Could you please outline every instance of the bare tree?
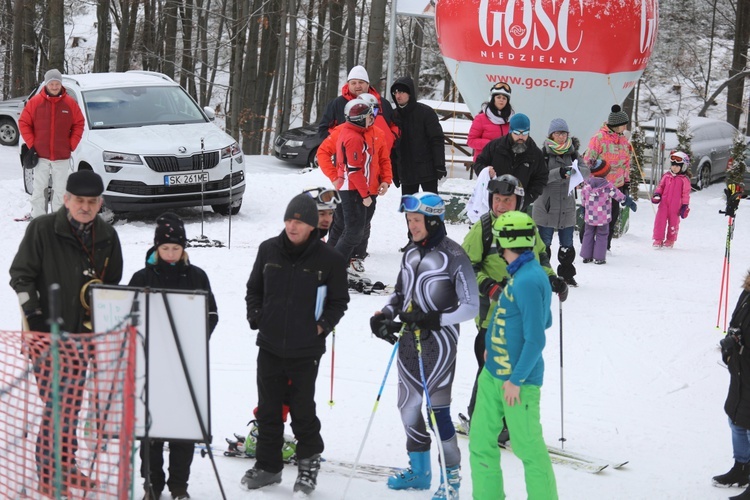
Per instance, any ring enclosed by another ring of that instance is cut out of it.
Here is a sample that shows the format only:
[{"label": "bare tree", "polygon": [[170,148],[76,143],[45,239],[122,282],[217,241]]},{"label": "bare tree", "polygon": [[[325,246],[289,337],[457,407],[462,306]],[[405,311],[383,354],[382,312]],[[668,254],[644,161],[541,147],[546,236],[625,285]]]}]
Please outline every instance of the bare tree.
[{"label": "bare tree", "polygon": [[14,11],[13,48],[13,60],[12,64],[13,74],[12,92],[14,96],[26,95],[36,86],[36,59],[35,0],[15,0]]},{"label": "bare tree", "polygon": [[383,90],[379,84],[382,77],[385,36],[386,0],[372,0],[370,7],[369,28],[367,37],[366,52],[366,61],[365,66],[367,70],[371,85],[377,89],[382,94],[387,93],[387,89]]},{"label": "bare tree", "polygon": [[324,105],[337,96],[339,91],[339,70],[341,66],[341,50],[343,42],[343,17],[342,0],[329,0],[330,12],[329,57],[327,63],[327,72],[325,92],[322,101],[322,105]]},{"label": "bare tree", "polygon": [[111,47],[111,43],[112,27],[110,19],[110,0],[99,0],[97,3],[97,40],[94,57],[93,72],[97,73],[109,71]]},{"label": "bare tree", "polygon": [[65,51],[64,8],[64,4],[63,0],[48,0],[48,5],[47,16],[49,24],[49,45],[48,54],[49,68],[55,68],[65,73],[65,61],[64,57]]},{"label": "bare tree", "polygon": [[357,0],[346,0],[346,23],[347,43],[345,63],[346,65],[345,70],[350,70],[355,65],[359,63],[355,61],[356,24],[356,10]]},{"label": "bare tree", "polygon": [[[729,71],[730,78],[745,69],[747,65],[748,45],[750,38],[750,1],[746,0],[737,0],[733,53],[731,69]],[[738,129],[740,117],[743,111],[744,79],[737,79],[728,85],[727,94],[727,121]]]},{"label": "bare tree", "polygon": [[174,80],[176,68],[176,58],[177,26],[178,0],[166,0],[164,11],[165,24],[164,49],[164,54],[162,66],[162,72]]}]

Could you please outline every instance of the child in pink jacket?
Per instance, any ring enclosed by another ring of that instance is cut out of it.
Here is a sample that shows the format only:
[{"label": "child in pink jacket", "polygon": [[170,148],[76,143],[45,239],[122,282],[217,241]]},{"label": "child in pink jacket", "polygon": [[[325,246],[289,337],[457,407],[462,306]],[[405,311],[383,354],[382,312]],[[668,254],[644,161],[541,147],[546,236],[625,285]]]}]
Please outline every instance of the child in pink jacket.
[{"label": "child in pink jacket", "polygon": [[653,248],[660,248],[664,247],[672,248],[677,238],[681,218],[687,218],[689,211],[689,203],[691,188],[691,184],[687,174],[690,163],[688,155],[682,152],[677,151],[670,154],[671,166],[669,172],[663,175],[651,201],[659,206],[654,223],[653,236]]}]

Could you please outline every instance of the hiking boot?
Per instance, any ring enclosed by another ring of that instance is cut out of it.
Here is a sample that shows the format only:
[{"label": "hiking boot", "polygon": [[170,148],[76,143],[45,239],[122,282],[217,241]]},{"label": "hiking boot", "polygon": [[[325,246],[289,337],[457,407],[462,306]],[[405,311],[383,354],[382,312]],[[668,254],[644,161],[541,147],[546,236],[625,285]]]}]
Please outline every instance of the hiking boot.
[{"label": "hiking boot", "polygon": [[578,284],[574,277],[569,277],[564,280],[567,285],[571,287],[578,287]]},{"label": "hiking boot", "polygon": [[583,258],[583,263],[585,264],[590,263],[594,260],[591,258]]},{"label": "hiking boot", "polygon": [[314,491],[316,487],[318,473],[320,469],[321,456],[320,454],[316,454],[306,459],[300,459],[298,462],[298,475],[293,488],[294,493],[301,492],[308,495]]},{"label": "hiking boot", "polygon": [[750,463],[743,463],[736,461],[729,471],[724,474],[712,477],[713,485],[719,487],[729,487],[734,486],[743,487],[750,483]]},{"label": "hiking boot", "polygon": [[601,265],[606,264],[606,260],[602,259],[600,260],[595,260],[594,263],[598,265]]},{"label": "hiking boot", "polygon": [[281,483],[282,477],[282,472],[273,473],[260,469],[254,467],[254,468],[247,470],[240,483],[249,489],[258,489],[269,485]]}]

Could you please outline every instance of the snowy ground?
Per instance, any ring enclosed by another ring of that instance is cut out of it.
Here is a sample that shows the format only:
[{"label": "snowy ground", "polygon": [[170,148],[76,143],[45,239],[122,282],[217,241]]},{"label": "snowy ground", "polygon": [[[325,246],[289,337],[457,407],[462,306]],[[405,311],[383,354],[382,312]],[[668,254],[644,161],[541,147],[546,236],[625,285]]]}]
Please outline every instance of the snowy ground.
[{"label": "snowy ground", "polygon": [[[728,379],[716,346],[721,337],[716,321],[727,221],[718,211],[724,204],[721,184],[703,191],[693,194],[690,217],[683,223],[676,249],[656,251],[650,248],[654,209],[643,199],[625,237],[615,240],[606,266],[577,264],[580,287],[572,290],[563,308],[564,330],[560,325],[557,301],[553,299],[554,324],[548,331],[542,415],[547,442],[556,443],[561,434],[560,339],[564,334],[564,426],[567,449],[630,462],[625,468],[595,475],[554,466],[561,499],[719,499],[741,491],[712,488],[710,476],[727,471],[732,463],[730,437],[723,406]],[[245,285],[260,241],[279,234],[287,201],[305,187],[326,184],[321,172],[302,173],[271,157],[247,157],[248,185],[241,214],[233,218],[231,248],[189,249],[191,260],[209,273],[221,319],[211,341],[211,389],[214,445],[219,456],[233,432],[244,433],[256,400],[254,335],[245,321]],[[353,461],[360,445],[392,347],[369,334],[368,319],[384,302],[384,297],[353,295],[347,313],[336,330],[334,406],[328,405],[331,376],[330,342],[318,378],[318,404],[326,446],[325,457]],[[396,212],[400,192],[393,188],[378,204],[366,266],[371,279],[392,283],[397,271],[406,230],[402,215]],[[15,148],[0,148],[0,213],[4,218],[0,268],[8,269],[27,224],[11,220],[29,211]],[[405,439],[396,407],[396,373],[391,373],[362,456],[363,463],[406,465]],[[216,464],[228,499],[290,499],[296,471],[288,467],[282,484],[253,492],[241,489],[238,480],[253,461],[216,456]],[[143,265],[143,255],[153,240],[153,213],[117,222],[125,259],[124,282]],[[473,354],[474,324],[462,324],[453,412],[465,412],[476,368]],[[749,208],[741,205],[735,231],[730,282],[730,314],[739,292],[738,288],[750,264]],[[393,492],[382,483],[354,478],[347,499],[428,499],[432,492]],[[209,460],[195,456],[189,490],[194,499],[222,498]],[[522,464],[512,454],[502,455],[508,497],[525,498]],[[327,471],[324,464],[315,498],[341,499],[347,477]],[[0,307],[5,329],[16,329],[20,323],[17,301],[10,287],[0,287]],[[228,221],[207,211],[204,235],[228,243]],[[462,498],[469,498],[471,489],[467,439],[459,440],[464,456]],[[201,235],[201,220],[197,210],[183,210],[189,238]],[[469,226],[450,225],[448,235],[461,242]],[[135,478],[135,491],[140,499],[140,478]]]}]

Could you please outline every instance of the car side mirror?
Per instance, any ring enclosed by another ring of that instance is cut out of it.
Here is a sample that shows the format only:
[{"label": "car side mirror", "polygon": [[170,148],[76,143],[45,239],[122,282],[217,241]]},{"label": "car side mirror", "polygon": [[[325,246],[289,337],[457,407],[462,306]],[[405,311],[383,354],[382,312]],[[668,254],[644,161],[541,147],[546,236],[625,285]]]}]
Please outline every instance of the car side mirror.
[{"label": "car side mirror", "polygon": [[204,112],[207,116],[210,121],[214,121],[215,119],[215,114],[214,110],[210,107],[206,106],[202,108]]}]

